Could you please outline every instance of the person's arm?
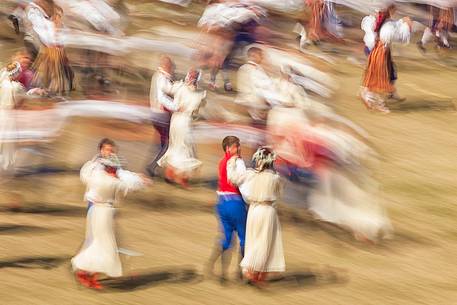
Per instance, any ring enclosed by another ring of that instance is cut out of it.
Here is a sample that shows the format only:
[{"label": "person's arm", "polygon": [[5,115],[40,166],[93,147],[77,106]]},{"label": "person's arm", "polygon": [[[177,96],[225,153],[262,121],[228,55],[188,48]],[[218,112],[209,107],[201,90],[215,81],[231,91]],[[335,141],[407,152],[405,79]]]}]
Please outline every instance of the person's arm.
[{"label": "person's arm", "polygon": [[171,111],[177,111],[179,107],[180,106],[176,103],[175,103],[172,97],[174,95],[176,88],[173,87],[173,83],[169,80],[164,77],[158,81],[157,90],[157,94],[158,102],[165,108]]},{"label": "person's arm", "polygon": [[136,173],[121,169],[117,170],[117,176],[119,179],[119,184],[118,186],[120,190],[124,191],[124,195],[125,195],[130,191],[135,191],[143,188],[147,185],[150,184],[150,180],[147,179],[141,175]]},{"label": "person's arm", "polygon": [[30,22],[31,22],[33,30],[35,31],[39,38],[42,43],[47,46],[55,45],[57,43],[56,38],[56,34],[55,27],[52,21],[46,19],[38,9],[33,7],[28,10],[27,17]]},{"label": "person's arm", "polygon": [[247,170],[244,162],[240,157],[236,156],[233,156],[227,163],[227,177],[230,182],[235,186],[239,186],[244,182]]}]

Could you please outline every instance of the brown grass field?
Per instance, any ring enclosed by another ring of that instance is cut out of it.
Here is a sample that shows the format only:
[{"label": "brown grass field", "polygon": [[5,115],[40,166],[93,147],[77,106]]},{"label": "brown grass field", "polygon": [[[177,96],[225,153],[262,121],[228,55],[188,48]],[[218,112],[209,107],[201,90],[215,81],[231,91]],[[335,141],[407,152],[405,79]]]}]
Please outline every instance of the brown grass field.
[{"label": "brown grass field", "polygon": [[[456,200],[457,160],[454,154],[457,149],[457,114],[455,106],[457,94],[457,64],[455,52],[438,53],[432,49],[425,57],[412,46],[395,48],[399,73],[398,90],[408,101],[392,106],[392,113],[388,115],[369,113],[357,97],[363,66],[346,59],[354,49],[358,52],[354,57],[363,60],[360,48],[341,47],[336,64],[327,67],[339,82],[339,88],[328,104],[367,130],[372,144],[382,158],[371,170],[381,185],[380,202],[387,210],[395,229],[394,239],[374,245],[369,245],[354,241],[351,235],[339,229],[314,221],[301,209],[280,205],[287,270],[284,279],[272,282],[263,290],[240,284],[234,278],[225,286],[204,277],[202,271],[218,232],[218,225],[213,208],[216,198],[214,190],[197,185],[190,190],[184,190],[158,181],[145,191],[129,195],[119,206],[116,224],[121,247],[140,252],[143,256],[124,258],[125,277],[107,283],[108,289],[98,292],[82,288],[75,281],[70,269],[69,259],[76,253],[84,238],[86,206],[82,200],[84,189],[76,171],[50,174],[29,175],[2,182],[0,186],[0,305],[87,305],[192,304],[241,304],[400,305],[407,304],[448,305],[457,304],[457,213]],[[60,160],[65,160],[73,170],[92,154],[92,149],[99,138],[108,135],[120,141],[120,148],[130,162],[130,169],[141,171],[148,157],[151,144],[157,141],[152,128],[103,121],[75,120],[66,126],[64,135],[55,141]],[[137,14],[128,30],[132,33],[153,29],[158,13],[145,4],[136,11],[149,12],[149,19]],[[1,39],[0,62],[6,62],[11,54],[20,47],[20,40],[7,32]],[[199,152],[212,161],[218,153],[218,147],[198,147]],[[128,59],[137,63],[144,57],[145,64],[136,65],[146,69],[152,60],[142,53]],[[175,31],[183,26],[157,20],[162,28],[168,26]],[[235,271],[235,254],[231,270]],[[169,6],[159,6],[168,12]],[[189,17],[184,22],[195,20]],[[211,171],[211,163],[206,168]]]}]

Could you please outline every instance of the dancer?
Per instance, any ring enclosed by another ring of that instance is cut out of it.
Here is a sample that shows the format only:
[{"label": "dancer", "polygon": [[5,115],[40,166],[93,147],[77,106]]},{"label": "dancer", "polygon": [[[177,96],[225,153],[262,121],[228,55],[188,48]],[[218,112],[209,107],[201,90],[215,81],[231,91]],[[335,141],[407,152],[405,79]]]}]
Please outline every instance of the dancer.
[{"label": "dancer", "polygon": [[328,39],[332,41],[341,41],[342,33],[342,26],[336,14],[334,3],[326,0],[305,0],[306,4],[311,8],[311,16],[308,28],[308,35],[303,27],[301,34],[300,47],[304,47],[312,43],[317,45],[321,39]]},{"label": "dancer", "polygon": [[453,8],[438,8],[430,5],[430,22],[429,26],[425,28],[423,35],[421,40],[417,42],[417,46],[422,52],[426,52],[425,46],[430,42],[434,40],[436,41],[438,47],[451,48],[448,40],[449,36],[449,31],[451,30],[454,23],[454,12]]},{"label": "dancer", "polygon": [[392,42],[397,41],[408,43],[410,38],[412,27],[411,19],[407,17],[397,21],[391,19],[395,13],[396,9],[395,5],[391,5],[379,15],[375,28],[375,32],[379,32],[375,46],[369,55],[368,62],[363,81],[361,96],[364,103],[369,110],[376,110],[385,113],[391,112],[386,105],[385,100],[389,98],[397,100],[402,100],[397,93],[394,85],[397,78],[396,69],[392,59],[391,50],[391,46]]},{"label": "dancer", "polygon": [[179,110],[173,112],[170,125],[170,139],[168,148],[166,152],[158,162],[158,165],[166,168],[165,173],[166,178],[179,184],[184,188],[188,188],[188,179],[191,173],[197,169],[202,164],[195,156],[194,149],[192,143],[191,128],[192,116],[197,113],[202,101],[206,95],[206,91],[197,91],[197,84],[200,76],[200,72],[192,69],[188,73],[184,82],[176,83],[177,89],[174,98],[174,103]]},{"label": "dancer", "polygon": [[280,177],[275,171],[273,166],[275,159],[275,155],[272,150],[266,147],[260,147],[253,156],[254,169],[250,169],[244,172],[236,171],[236,156],[229,160],[227,167],[234,176],[230,177],[232,181],[240,186],[240,191],[244,200],[250,205],[247,219],[245,255],[240,265],[243,269],[244,274],[250,282],[257,285],[262,283],[270,273],[285,272],[285,263],[282,239],[281,228],[275,206],[275,203],[279,196],[281,186]]},{"label": "dancer", "polygon": [[81,181],[87,185],[85,198],[88,202],[87,224],[85,241],[81,250],[71,261],[73,268],[80,283],[85,286],[90,288],[101,289],[102,287],[98,279],[100,273],[110,277],[120,277],[122,274],[122,268],[114,233],[114,204],[117,198],[118,192],[122,191],[126,196],[127,192],[137,190],[150,183],[150,181],[137,174],[122,169],[119,161],[116,155],[116,145],[112,140],[104,138],[99,144],[99,153],[92,160],[87,162],[81,169]]},{"label": "dancer", "polygon": [[154,121],[153,125],[159,134],[160,136],[160,149],[152,162],[147,166],[146,170],[151,177],[155,177],[155,170],[158,165],[158,160],[160,160],[168,149],[171,113],[178,110],[178,105],[174,102],[173,97],[177,87],[173,86],[174,80],[174,65],[171,59],[167,56],[162,56],[160,60],[160,64],[151,81],[150,96],[150,103]]},{"label": "dancer", "polygon": [[[230,264],[230,254],[228,250],[231,249],[233,232],[236,231],[238,236],[240,247],[240,253],[241,259],[244,255],[247,212],[246,205],[237,186],[230,180],[230,177],[237,177],[245,173],[246,168],[240,154],[241,150],[240,140],[234,136],[226,136],[221,143],[225,154],[219,163],[219,171],[218,200],[216,209],[223,235],[221,239],[214,248],[206,268],[206,273],[212,275],[215,262],[221,257],[221,261],[222,269],[220,279],[221,283],[226,282],[227,270]],[[235,156],[234,164],[228,169],[227,162]],[[240,269],[240,280],[242,276]]]},{"label": "dancer", "polygon": [[14,165],[15,157],[15,150],[14,139],[7,135],[15,130],[15,121],[12,113],[14,109],[19,103],[21,94],[25,93],[22,85],[18,81],[21,71],[21,67],[20,63],[16,62],[10,64],[0,72],[0,170],[8,170]]},{"label": "dancer", "polygon": [[249,114],[250,114],[254,125],[259,126],[263,126],[266,119],[267,113],[271,106],[278,102],[278,97],[275,91],[275,84],[265,71],[262,66],[264,59],[264,54],[261,48],[251,47],[248,51],[248,62],[242,66],[240,68],[238,72],[238,95],[235,102],[247,106]]},{"label": "dancer", "polygon": [[33,67],[36,72],[34,76],[33,82],[36,87],[40,87],[47,90],[52,94],[61,95],[69,93],[73,88],[73,84],[74,74],[69,64],[64,48],[59,44],[57,34],[58,29],[62,27],[62,20],[63,12],[61,8],[55,4],[53,0],[34,0],[26,7],[26,36],[29,37],[26,41],[29,52],[33,57],[37,54]]}]

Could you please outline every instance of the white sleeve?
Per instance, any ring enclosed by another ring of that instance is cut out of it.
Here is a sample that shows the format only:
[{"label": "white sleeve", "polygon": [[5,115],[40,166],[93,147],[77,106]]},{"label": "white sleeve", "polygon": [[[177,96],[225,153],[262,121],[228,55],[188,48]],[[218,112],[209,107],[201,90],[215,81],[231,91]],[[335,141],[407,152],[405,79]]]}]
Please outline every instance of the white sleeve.
[{"label": "white sleeve", "polygon": [[377,34],[374,32],[376,23],[376,17],[371,15],[367,16],[366,16],[362,19],[361,28],[365,33],[364,37],[363,39],[366,46],[371,50],[374,48],[376,40]]},{"label": "white sleeve", "polygon": [[27,14],[27,19],[31,22],[33,29],[36,33],[43,44],[47,46],[54,45],[57,43],[56,38],[56,34],[55,27],[53,22],[43,17],[43,15],[35,8],[30,8]]},{"label": "white sleeve", "polygon": [[80,178],[83,183],[87,185],[90,180],[91,177],[93,172],[97,165],[97,163],[92,161],[87,161],[83,166],[80,171]]},{"label": "white sleeve", "polygon": [[410,42],[411,34],[411,29],[407,22],[401,19],[402,20],[398,20],[396,26],[396,31],[395,40],[402,43],[408,43]]},{"label": "white sleeve", "polygon": [[140,189],[144,187],[144,183],[142,178],[137,174],[126,170],[119,169],[117,172],[117,175],[120,181],[119,186],[120,189],[124,191],[124,195],[125,195],[130,191],[135,191]]},{"label": "white sleeve", "polygon": [[247,172],[246,167],[244,162],[241,158],[237,157],[232,157],[227,163],[227,177],[230,182],[234,185],[238,186],[242,184],[245,178],[246,172]]},{"label": "white sleeve", "polygon": [[411,30],[408,24],[402,20],[396,21],[389,21],[384,24],[381,29],[379,34],[382,42],[389,44],[393,42],[409,43],[411,35]]},{"label": "white sleeve", "polygon": [[157,95],[158,101],[162,106],[171,111],[176,111],[178,110],[178,106],[171,97],[170,95],[173,95],[174,88],[172,82],[169,80],[164,78],[160,78],[158,82],[157,89]]}]

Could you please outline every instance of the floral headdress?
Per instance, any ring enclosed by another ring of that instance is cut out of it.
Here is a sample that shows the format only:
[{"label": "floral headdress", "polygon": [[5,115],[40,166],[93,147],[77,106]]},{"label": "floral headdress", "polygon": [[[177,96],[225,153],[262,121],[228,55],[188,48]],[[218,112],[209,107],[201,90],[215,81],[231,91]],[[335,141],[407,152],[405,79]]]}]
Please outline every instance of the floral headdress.
[{"label": "floral headdress", "polygon": [[272,150],[272,149],[266,146],[262,146],[257,149],[252,158],[252,160],[254,167],[257,171],[261,171],[265,169],[272,168],[275,160],[276,160],[276,155]]}]

